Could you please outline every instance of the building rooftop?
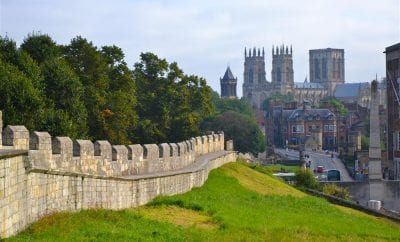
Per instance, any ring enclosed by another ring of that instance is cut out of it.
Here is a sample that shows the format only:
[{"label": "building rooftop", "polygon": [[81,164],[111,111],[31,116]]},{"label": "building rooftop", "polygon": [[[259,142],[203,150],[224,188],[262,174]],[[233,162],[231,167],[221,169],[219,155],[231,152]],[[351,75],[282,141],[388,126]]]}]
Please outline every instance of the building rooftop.
[{"label": "building rooftop", "polygon": [[231,80],[236,79],[233,75],[231,71],[229,66],[228,66],[226,71],[222,79],[223,80]]},{"label": "building rooftop", "polygon": [[299,118],[304,119],[324,120],[328,120],[331,116],[334,119],[336,117],[334,113],[327,109],[305,109],[301,108],[301,109],[292,110],[292,112],[288,119],[291,120]]},{"label": "building rooftop", "polygon": [[396,51],[394,50],[399,50],[400,48],[400,43],[398,43],[391,46],[387,47],[386,48],[384,53],[389,52]]},{"label": "building rooftop", "polygon": [[358,97],[363,89],[370,87],[368,82],[363,82],[365,83],[350,83],[338,84],[336,87],[335,93],[335,97],[339,98],[352,97]]},{"label": "building rooftop", "polygon": [[304,82],[295,82],[294,85],[295,88],[300,89],[324,89],[324,88],[320,83]]}]

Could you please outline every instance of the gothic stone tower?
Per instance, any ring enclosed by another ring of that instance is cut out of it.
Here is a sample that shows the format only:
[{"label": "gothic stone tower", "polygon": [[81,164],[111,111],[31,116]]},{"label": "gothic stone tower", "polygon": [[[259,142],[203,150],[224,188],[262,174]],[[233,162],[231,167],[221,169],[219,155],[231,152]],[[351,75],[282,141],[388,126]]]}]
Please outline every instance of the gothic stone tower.
[{"label": "gothic stone tower", "polygon": [[325,87],[328,91],[328,96],[333,96],[336,88],[336,85],[345,82],[344,56],[344,49],[336,49],[328,48],[326,49],[319,49],[309,50],[310,81],[310,82],[319,83]]},{"label": "gothic stone tower", "polygon": [[223,77],[224,78],[220,78],[221,92],[221,97],[234,98],[238,97],[237,96],[236,92],[237,82],[237,78],[234,77],[231,71],[229,65]]},{"label": "gothic stone tower", "polygon": [[260,108],[262,102],[266,97],[264,90],[268,89],[267,88],[267,84],[265,68],[265,54],[263,48],[261,53],[259,48],[257,51],[255,47],[253,49],[249,49],[248,55],[246,48],[245,51],[244,74],[243,93],[243,97],[251,104],[253,108]]},{"label": "gothic stone tower", "polygon": [[292,48],[287,46],[282,45],[280,48],[276,47],[276,51],[272,46],[272,70],[271,72],[272,84],[274,92],[278,92],[282,94],[293,93],[294,89],[294,76],[293,67]]}]

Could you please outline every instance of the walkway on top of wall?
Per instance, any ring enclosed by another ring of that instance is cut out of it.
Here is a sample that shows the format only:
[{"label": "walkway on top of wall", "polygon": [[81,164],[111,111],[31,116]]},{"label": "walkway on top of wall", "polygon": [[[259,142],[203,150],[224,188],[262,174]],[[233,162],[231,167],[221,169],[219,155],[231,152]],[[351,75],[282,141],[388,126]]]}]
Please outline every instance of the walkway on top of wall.
[{"label": "walkway on top of wall", "polygon": [[66,171],[52,170],[37,168],[30,168],[28,172],[40,172],[48,174],[61,175],[75,175],[85,177],[106,179],[117,180],[139,180],[148,178],[152,178],[172,176],[181,174],[192,173],[200,170],[205,168],[209,161],[237,152],[235,151],[218,151],[199,156],[195,159],[194,163],[190,164],[190,165],[183,168],[171,171],[157,172],[145,174],[137,175],[117,176],[119,177],[113,176],[103,176],[84,173],[79,173]]},{"label": "walkway on top of wall", "polygon": [[218,152],[214,152],[203,155],[200,156],[195,159],[194,163],[191,164],[183,168],[171,171],[158,172],[146,174],[139,175],[135,175],[123,176],[123,178],[132,179],[132,180],[143,179],[151,177],[160,177],[171,176],[179,174],[192,173],[199,170],[203,169],[208,163],[210,161],[226,155],[232,153],[237,153],[234,151],[216,151]]}]

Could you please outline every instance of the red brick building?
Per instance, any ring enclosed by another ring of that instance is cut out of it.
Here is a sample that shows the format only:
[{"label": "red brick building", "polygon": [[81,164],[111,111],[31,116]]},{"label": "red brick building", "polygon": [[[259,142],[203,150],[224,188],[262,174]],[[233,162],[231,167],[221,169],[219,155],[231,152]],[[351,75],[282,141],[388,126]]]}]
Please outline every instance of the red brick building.
[{"label": "red brick building", "polygon": [[302,107],[295,109],[285,109],[281,106],[279,107],[272,107],[270,112],[268,112],[266,120],[267,120],[266,131],[269,143],[279,147],[284,147],[286,144],[291,145],[298,145],[305,144],[306,140],[314,133],[320,133],[322,149],[329,150],[337,150],[337,126],[336,115],[328,109],[312,109],[308,102],[304,102]]}]

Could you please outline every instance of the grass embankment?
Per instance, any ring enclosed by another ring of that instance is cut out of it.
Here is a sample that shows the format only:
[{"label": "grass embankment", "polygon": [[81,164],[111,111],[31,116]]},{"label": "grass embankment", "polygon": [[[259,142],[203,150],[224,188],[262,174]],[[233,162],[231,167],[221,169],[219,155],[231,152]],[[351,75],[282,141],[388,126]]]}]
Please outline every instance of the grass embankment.
[{"label": "grass embankment", "polygon": [[203,187],[194,189],[187,193],[170,197],[161,197],[156,199],[148,205],[139,208],[116,211],[96,210],[88,210],[75,213],[63,213],[49,216],[32,225],[26,230],[9,241],[39,240],[56,241],[87,241],[91,240],[114,241],[152,241],[156,240],[169,241],[272,241],[373,241],[400,240],[400,225],[384,219],[374,217],[351,209],[333,205],[322,199],[307,195],[284,183],[277,179],[257,171],[239,163],[231,163],[211,172],[208,180]]}]

